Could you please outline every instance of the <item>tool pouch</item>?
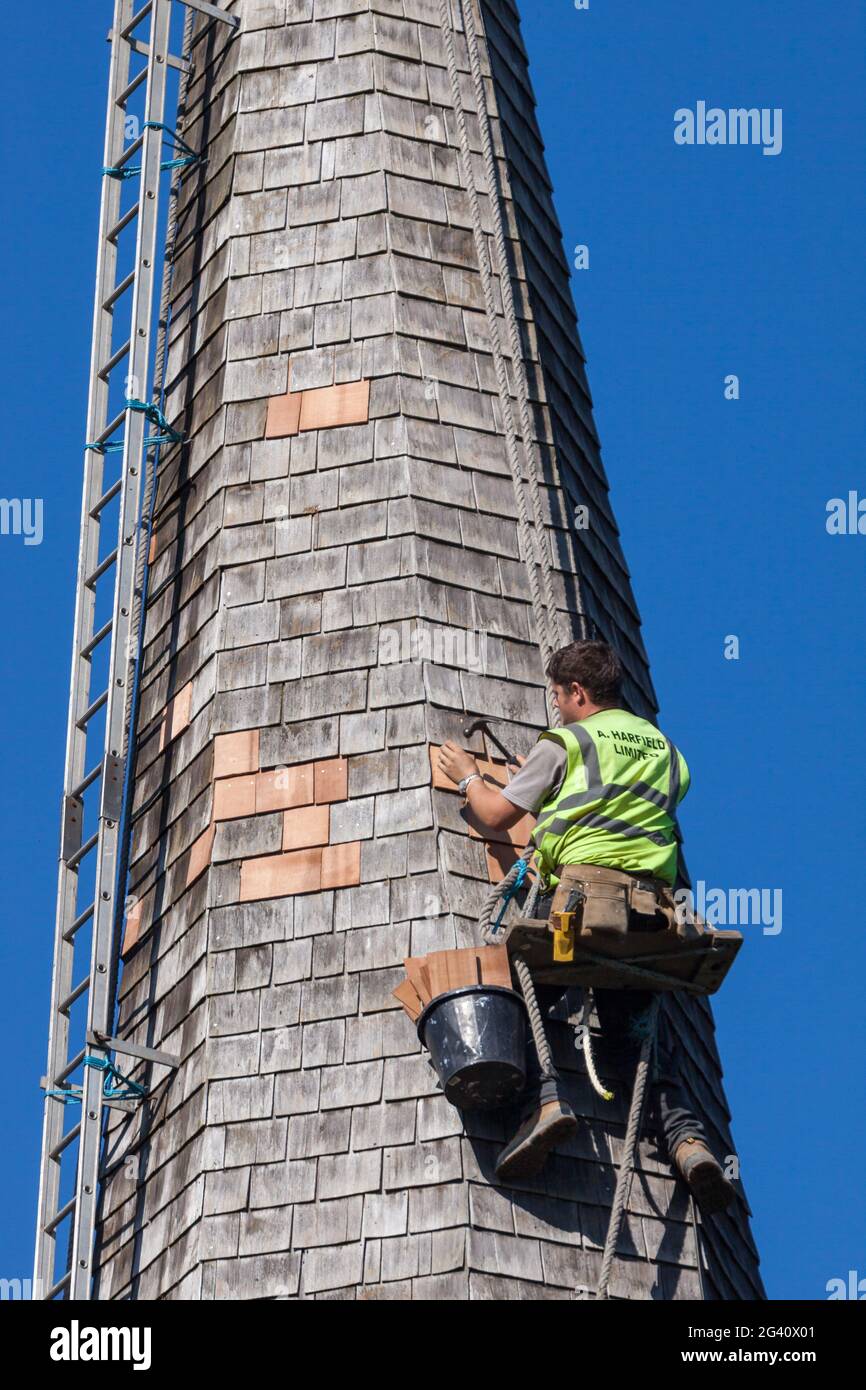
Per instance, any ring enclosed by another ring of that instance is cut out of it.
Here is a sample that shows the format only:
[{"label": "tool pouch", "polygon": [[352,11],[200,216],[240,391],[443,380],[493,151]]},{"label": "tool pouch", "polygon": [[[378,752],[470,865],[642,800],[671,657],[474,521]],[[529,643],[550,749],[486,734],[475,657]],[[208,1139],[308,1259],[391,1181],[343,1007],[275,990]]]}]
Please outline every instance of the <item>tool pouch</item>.
[{"label": "tool pouch", "polygon": [[[629,901],[630,884],[626,875],[592,866],[569,866],[560,868],[560,880],[551,905],[551,915],[576,909],[580,935],[587,936],[599,931],[624,934],[628,931],[630,906]],[[582,895],[582,901],[575,903],[574,896],[577,891]]]}]

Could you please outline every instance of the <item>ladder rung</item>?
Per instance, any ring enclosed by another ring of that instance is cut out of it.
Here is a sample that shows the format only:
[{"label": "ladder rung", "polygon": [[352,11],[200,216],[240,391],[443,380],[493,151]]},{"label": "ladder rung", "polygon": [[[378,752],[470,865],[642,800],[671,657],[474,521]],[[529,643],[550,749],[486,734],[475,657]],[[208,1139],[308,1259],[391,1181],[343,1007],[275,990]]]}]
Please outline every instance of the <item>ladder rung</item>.
[{"label": "ladder rung", "polygon": [[120,32],[121,38],[128,40],[129,36],[143,21],[151,12],[153,7],[152,0],[145,0],[145,2],[139,11],[134,14],[128,24]]},{"label": "ladder rung", "polygon": [[135,202],[114,225],[108,233],[106,239],[110,242],[114,243],[119,235],[126,227],[138,215],[139,207],[138,202]]},{"label": "ladder rung", "polygon": [[117,547],[111,552],[110,552],[91,574],[85,580],[85,586],[89,588],[94,588],[96,583],[115,561],[117,557]]},{"label": "ladder rung", "polygon": [[56,1161],[62,1154],[79,1136],[81,1129],[81,1121],[79,1120],[62,1138],[56,1146],[50,1152],[49,1157]]},{"label": "ladder rung", "polygon": [[80,800],[84,792],[102,775],[102,763],[95,766],[82,780],[70,794],[70,799],[75,800]]},{"label": "ladder rung", "polygon": [[[80,654],[81,658],[85,659],[89,658],[92,653],[96,648],[112,630],[113,621],[109,620],[90,640],[85,647],[81,649]],[[89,785],[92,777],[83,786]],[[96,775],[97,775],[101,769],[97,769]],[[119,480],[116,486],[120,486]],[[74,795],[79,795],[77,791]]]},{"label": "ladder rung", "polygon": [[46,1234],[52,1234],[67,1216],[75,1209],[77,1199],[74,1195],[63,1207],[58,1210],[46,1225],[44,1229]]},{"label": "ladder rung", "polygon": [[90,516],[95,520],[98,518],[99,514],[118,493],[122,485],[122,480],[120,477],[98,500],[90,512]]},{"label": "ladder rung", "polygon": [[81,912],[64,934],[64,940],[71,941],[74,936],[77,932],[93,915],[95,903],[91,902],[85,910]]},{"label": "ladder rung", "polygon": [[105,428],[94,443],[102,445],[106,443],[124,421],[126,414],[126,407],[124,407]]},{"label": "ladder rung", "polygon": [[128,355],[131,343],[128,338],[125,343],[115,351],[111,358],[99,369],[98,374],[99,378],[103,380],[107,380],[110,373],[121,360]]},{"label": "ladder rung", "polygon": [[89,976],[85,976],[82,980],[58,1005],[58,1011],[62,1013],[67,1013],[72,1006],[82,995],[86,993],[90,985],[90,980]]},{"label": "ladder rung", "polygon": [[115,100],[115,105],[119,108],[123,109],[129,99],[137,89],[147,78],[147,69],[143,68],[130,82],[126,88]]},{"label": "ladder rung", "polygon": [[82,1048],[75,1057],[68,1061],[65,1067],[57,1076],[54,1082],[55,1087],[60,1087],[77,1068],[83,1064],[84,1059],[87,1054],[86,1048]]},{"label": "ladder rung", "polygon": [[72,1271],[68,1270],[48,1291],[43,1297],[43,1301],[49,1301],[53,1300],[54,1296],[69,1285]]},{"label": "ladder rung", "polygon": [[135,277],[135,270],[128,273],[123,280],[118,283],[102,305],[103,310],[109,310],[129,287],[134,283]]},{"label": "ladder rung", "polygon": [[67,868],[74,869],[98,842],[99,836],[97,832],[74,853],[66,860],[66,864]]},{"label": "ladder rung", "polygon": [[122,170],[132,157],[142,148],[144,141],[143,132],[124,149],[114,168],[116,170]]},{"label": "ladder rung", "polygon": [[106,689],[90,706],[76,723],[76,727],[83,732],[88,722],[99,709],[106,703],[108,696],[108,692]]}]

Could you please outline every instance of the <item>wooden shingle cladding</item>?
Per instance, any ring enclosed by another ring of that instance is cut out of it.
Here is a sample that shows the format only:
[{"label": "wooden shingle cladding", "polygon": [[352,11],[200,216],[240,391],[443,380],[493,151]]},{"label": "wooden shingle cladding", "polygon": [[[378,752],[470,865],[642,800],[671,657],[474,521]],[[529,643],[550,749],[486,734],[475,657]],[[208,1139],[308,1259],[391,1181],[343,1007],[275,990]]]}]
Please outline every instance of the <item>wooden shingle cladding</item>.
[{"label": "wooden shingle cladding", "polygon": [[[467,712],[503,720],[505,741],[525,753],[545,721],[543,689],[475,254],[461,179],[436,0],[235,0],[244,25],[234,40],[199,18],[184,138],[208,155],[183,181],[170,339],[168,418],[187,438],[161,462],[146,635],[130,903],[135,942],[121,973],[121,1030],[185,1058],[174,1079],[156,1071],[154,1095],[131,1120],[112,1111],[101,1233],[101,1296],[148,1298],[568,1298],[594,1288],[625,1120],[625,1099],[606,1105],[593,1095],[565,1021],[551,1023],[552,1042],[582,1126],[536,1182],[497,1189],[492,1165],[517,1116],[456,1112],[443,1098],[409,1021],[392,995],[406,956],[470,945],[491,870],[483,844],[459,816],[459,799],[431,779],[430,747],[462,734]],[[636,709],[655,710],[635,606],[608,496],[515,10],[485,4],[501,133],[515,265],[563,614],[576,636],[596,626],[624,647]],[[614,1297],[701,1298],[694,1232],[684,1190],[649,1133],[642,1145],[612,1290]],[[688,1076],[721,1153],[733,1152],[709,1007],[687,1001],[672,1012]],[[763,1296],[746,1218],[724,1216],[704,1227],[706,1297]],[[269,400],[365,382],[370,391],[354,424],[330,414],[299,432],[267,438]],[[259,898],[259,887],[296,868],[307,853],[313,873],[288,896]],[[574,505],[590,505],[590,532],[568,525]],[[462,36],[457,38],[471,127],[472,94]],[[316,890],[325,859],[341,880]]]}]

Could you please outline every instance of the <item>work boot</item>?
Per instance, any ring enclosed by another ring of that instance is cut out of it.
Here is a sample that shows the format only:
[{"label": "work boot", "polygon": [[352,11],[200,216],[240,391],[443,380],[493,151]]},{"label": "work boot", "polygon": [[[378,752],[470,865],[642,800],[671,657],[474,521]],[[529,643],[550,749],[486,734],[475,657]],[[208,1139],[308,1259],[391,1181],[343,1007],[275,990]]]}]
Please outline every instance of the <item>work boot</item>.
[{"label": "work boot", "polygon": [[563,1139],[577,1128],[578,1121],[569,1106],[559,1099],[542,1104],[521,1126],[515,1135],[502,1151],[495,1167],[496,1176],[503,1181],[533,1176],[542,1169],[549,1153]]},{"label": "work boot", "polygon": [[726,1209],[734,1199],[735,1189],[724,1173],[721,1166],[703,1142],[694,1137],[688,1137],[677,1145],[674,1155],[675,1165],[691,1190],[702,1211],[707,1214],[712,1214]]}]

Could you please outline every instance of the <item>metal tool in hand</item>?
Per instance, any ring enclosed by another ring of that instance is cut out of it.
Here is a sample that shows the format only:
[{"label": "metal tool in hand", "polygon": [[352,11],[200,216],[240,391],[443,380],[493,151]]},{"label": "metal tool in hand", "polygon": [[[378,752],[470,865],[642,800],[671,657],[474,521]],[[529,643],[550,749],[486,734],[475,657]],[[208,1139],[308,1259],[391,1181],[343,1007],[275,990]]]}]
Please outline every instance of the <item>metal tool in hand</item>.
[{"label": "metal tool in hand", "polygon": [[517,765],[516,756],[510,752],[492,731],[487,721],[483,719],[477,719],[464,728],[465,737],[470,738],[477,732],[482,731],[490,741],[500,752],[509,764]]}]

